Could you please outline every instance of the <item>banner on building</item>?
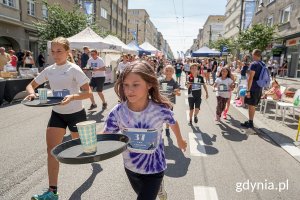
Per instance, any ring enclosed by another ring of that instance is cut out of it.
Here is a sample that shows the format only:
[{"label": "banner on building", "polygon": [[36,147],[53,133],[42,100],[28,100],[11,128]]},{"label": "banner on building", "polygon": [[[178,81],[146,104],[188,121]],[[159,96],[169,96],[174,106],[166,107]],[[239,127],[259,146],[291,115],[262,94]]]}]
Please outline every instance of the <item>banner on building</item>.
[{"label": "banner on building", "polygon": [[91,2],[86,2],[88,1],[84,2],[84,9],[85,13],[88,17],[88,22],[92,23],[93,19],[93,8],[94,4]]},{"label": "banner on building", "polygon": [[243,30],[248,29],[252,22],[252,19],[255,13],[256,9],[256,1],[245,1],[244,17]]}]

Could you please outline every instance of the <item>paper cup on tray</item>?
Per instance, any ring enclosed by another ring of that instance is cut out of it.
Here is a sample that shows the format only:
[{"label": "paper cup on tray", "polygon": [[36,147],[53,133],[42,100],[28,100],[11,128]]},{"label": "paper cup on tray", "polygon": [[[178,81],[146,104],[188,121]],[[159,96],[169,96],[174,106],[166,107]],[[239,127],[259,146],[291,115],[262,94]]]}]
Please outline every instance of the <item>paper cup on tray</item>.
[{"label": "paper cup on tray", "polygon": [[48,92],[47,88],[38,88],[38,91],[40,103],[47,103],[47,90]]},{"label": "paper cup on tray", "polygon": [[96,121],[84,121],[76,124],[81,142],[81,143],[83,147],[83,152],[86,153],[92,153],[97,151],[97,145],[96,126]]}]

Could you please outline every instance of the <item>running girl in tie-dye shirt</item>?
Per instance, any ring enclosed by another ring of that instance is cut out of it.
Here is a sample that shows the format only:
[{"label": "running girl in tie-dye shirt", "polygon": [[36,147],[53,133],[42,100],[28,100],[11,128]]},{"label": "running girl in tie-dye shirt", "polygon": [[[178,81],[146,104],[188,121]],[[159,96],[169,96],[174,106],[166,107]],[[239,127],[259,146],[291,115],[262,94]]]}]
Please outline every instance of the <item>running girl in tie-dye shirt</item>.
[{"label": "running girl in tie-dye shirt", "polygon": [[185,151],[187,146],[186,141],[182,138],[178,122],[174,119],[172,110],[170,110],[171,104],[168,99],[161,95],[159,91],[159,84],[153,69],[146,61],[133,61],[121,74],[115,85],[115,90],[121,101],[121,103],[115,106],[108,116],[105,124],[104,133],[124,133],[125,130],[134,128],[136,130],[156,130],[157,144],[155,149],[150,153],[141,153],[128,148],[125,152],[124,150],[123,156],[126,173],[133,188],[137,195],[137,200],[155,200],[157,195],[164,175],[164,171],[166,168],[166,164],[162,134],[163,124],[168,123],[175,134],[179,148]]}]

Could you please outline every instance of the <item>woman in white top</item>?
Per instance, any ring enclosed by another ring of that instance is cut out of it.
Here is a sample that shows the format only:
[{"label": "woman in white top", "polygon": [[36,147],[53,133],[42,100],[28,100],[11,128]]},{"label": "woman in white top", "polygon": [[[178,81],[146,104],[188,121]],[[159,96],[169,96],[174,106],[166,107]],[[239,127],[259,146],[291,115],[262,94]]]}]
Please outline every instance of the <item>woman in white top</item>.
[{"label": "woman in white top", "polygon": [[30,68],[32,68],[33,64],[34,66],[35,64],[34,60],[30,51],[27,51],[24,57],[24,60],[23,67]]},{"label": "woman in white top", "polygon": [[40,195],[35,195],[31,198],[36,200],[43,199],[58,199],[57,188],[59,165],[58,161],[51,155],[51,150],[56,146],[61,143],[66,132],[66,128],[68,127],[73,138],[78,138],[79,136],[77,130],[76,123],[86,120],[86,114],[81,100],[91,98],[92,92],[89,86],[89,80],[80,67],[73,63],[67,61],[69,54],[69,44],[68,40],[62,37],[57,37],[51,43],[51,51],[55,64],[52,65],[46,68],[28,85],[26,89],[29,94],[25,99],[34,99],[36,96],[34,89],[48,80],[54,95],[57,93],[64,93],[64,98],[61,103],[62,104],[53,107],[52,113],[48,123],[46,134],[47,149],[48,157],[48,169],[49,187],[48,191]]}]

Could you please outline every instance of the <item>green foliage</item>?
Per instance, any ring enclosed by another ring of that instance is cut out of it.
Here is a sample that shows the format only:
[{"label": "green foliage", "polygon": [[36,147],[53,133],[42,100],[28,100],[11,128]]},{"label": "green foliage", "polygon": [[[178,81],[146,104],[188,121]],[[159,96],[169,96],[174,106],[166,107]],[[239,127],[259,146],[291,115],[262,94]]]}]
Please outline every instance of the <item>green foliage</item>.
[{"label": "green foliage", "polygon": [[43,51],[47,48],[47,41],[55,38],[61,36],[65,37],[69,37],[76,34],[81,31],[88,26],[87,17],[84,13],[81,12],[78,6],[74,6],[71,11],[65,11],[59,4],[49,5],[46,0],[44,2],[48,10],[48,18],[42,21],[35,23],[34,24],[38,31],[40,42],[41,43],[40,50]]},{"label": "green foliage", "polygon": [[212,42],[210,46],[210,48],[213,48],[221,51],[223,46],[226,46],[228,48],[228,52],[232,53],[232,52],[235,48],[235,41],[233,39],[229,38],[221,38],[217,40]]},{"label": "green foliage", "polygon": [[274,40],[275,34],[275,26],[270,27],[262,24],[254,24],[252,27],[242,32],[241,33],[238,37],[237,41],[239,45],[243,50],[247,50],[251,52],[254,49],[259,49],[263,51],[264,51],[269,44]]}]

